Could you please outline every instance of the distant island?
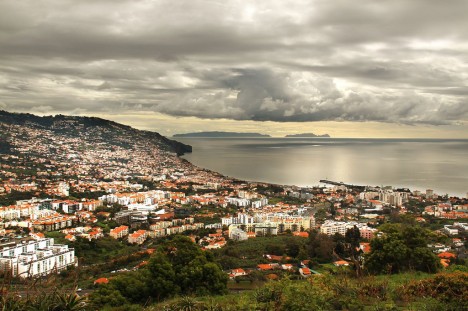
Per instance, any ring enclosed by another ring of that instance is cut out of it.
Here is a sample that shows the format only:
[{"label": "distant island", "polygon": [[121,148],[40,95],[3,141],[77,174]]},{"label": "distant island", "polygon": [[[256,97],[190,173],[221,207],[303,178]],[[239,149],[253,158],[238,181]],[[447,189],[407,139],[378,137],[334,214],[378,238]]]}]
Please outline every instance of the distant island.
[{"label": "distant island", "polygon": [[313,133],[303,133],[299,134],[293,134],[287,135],[284,137],[291,138],[303,138],[320,137],[330,137],[330,135],[329,134],[317,135]]},{"label": "distant island", "polygon": [[227,137],[244,138],[268,137],[272,137],[270,135],[257,133],[244,133],[234,132],[212,131],[208,131],[206,132],[199,132],[180,134],[176,134],[172,136],[175,137],[198,137],[219,138]]}]

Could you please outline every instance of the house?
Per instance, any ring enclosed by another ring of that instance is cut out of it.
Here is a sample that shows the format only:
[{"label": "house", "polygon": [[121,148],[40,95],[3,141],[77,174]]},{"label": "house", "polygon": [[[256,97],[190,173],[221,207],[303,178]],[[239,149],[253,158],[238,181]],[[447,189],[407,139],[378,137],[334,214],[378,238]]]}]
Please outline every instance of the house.
[{"label": "house", "polygon": [[454,253],[448,252],[443,252],[437,255],[437,256],[442,259],[450,259],[448,260],[455,259],[457,257]]},{"label": "house", "polygon": [[98,239],[103,237],[104,235],[101,229],[99,228],[93,228],[93,230],[89,232],[88,233],[88,240]]},{"label": "house", "polygon": [[290,271],[293,270],[293,265],[291,264],[282,264],[281,267],[282,270]]},{"label": "house", "polygon": [[67,234],[64,238],[68,240],[69,241],[73,242],[76,241],[76,237],[75,236],[71,234]]},{"label": "house", "polygon": [[349,266],[349,262],[348,262],[344,260],[339,260],[332,263],[334,264],[334,265],[338,267],[343,266]]},{"label": "house", "polygon": [[304,260],[300,262],[300,266],[303,267],[307,267],[309,265],[310,261],[311,260]]},{"label": "house", "polygon": [[293,235],[296,236],[300,237],[307,238],[309,237],[309,233],[307,232],[293,232]]},{"label": "house", "polygon": [[[284,256],[271,255],[267,254],[263,256],[270,261],[279,261],[283,260],[283,257]],[[284,258],[284,259],[288,260],[292,258],[289,257],[288,257]]]},{"label": "house", "polygon": [[311,275],[311,272],[309,268],[305,267],[302,268],[301,269],[300,267],[299,272],[301,275],[302,276],[307,278],[308,277]]},{"label": "house", "polygon": [[261,271],[266,271],[275,269],[279,268],[279,264],[273,263],[275,264],[259,264],[257,265],[257,269]]},{"label": "house", "polygon": [[238,269],[232,269],[230,275],[229,273],[230,278],[234,278],[239,276],[243,276],[247,275],[247,272],[241,268],[236,268]]},{"label": "house", "polygon": [[205,249],[217,249],[221,248],[226,245],[227,242],[226,242],[223,237],[221,241],[221,239],[219,240],[209,242],[209,244],[205,246]]}]

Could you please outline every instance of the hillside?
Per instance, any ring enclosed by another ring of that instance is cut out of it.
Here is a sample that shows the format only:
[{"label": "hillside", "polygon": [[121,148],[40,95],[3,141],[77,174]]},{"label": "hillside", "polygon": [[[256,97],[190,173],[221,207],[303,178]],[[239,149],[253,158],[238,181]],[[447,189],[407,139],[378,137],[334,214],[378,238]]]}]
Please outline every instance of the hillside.
[{"label": "hillside", "polygon": [[213,131],[209,131],[207,132],[199,132],[180,134],[176,134],[172,136],[175,137],[193,137],[220,138],[229,137],[238,138],[246,138],[267,137],[272,137],[269,135],[257,133],[247,133],[233,132]]},{"label": "hillside", "polygon": [[30,114],[22,114],[0,111],[0,156],[2,160],[2,171],[0,179],[6,180],[13,178],[19,182],[32,181],[37,185],[40,181],[54,180],[86,179],[103,180],[101,179],[124,180],[129,178],[145,176],[146,178],[160,174],[169,174],[190,165],[177,156],[192,151],[191,146],[174,141],[154,132],[138,130],[125,125],[98,118],[56,115],[41,117]]}]

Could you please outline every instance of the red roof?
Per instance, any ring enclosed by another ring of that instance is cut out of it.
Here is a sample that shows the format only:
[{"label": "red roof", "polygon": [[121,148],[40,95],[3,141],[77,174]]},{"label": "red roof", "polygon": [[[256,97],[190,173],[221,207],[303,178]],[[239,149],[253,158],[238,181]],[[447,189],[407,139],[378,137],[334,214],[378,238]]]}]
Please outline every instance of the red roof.
[{"label": "red roof", "polygon": [[452,253],[448,252],[444,252],[437,255],[440,258],[450,259],[451,258],[456,258],[456,255]]},{"label": "red roof", "polygon": [[302,274],[307,275],[311,274],[311,272],[309,268],[305,267],[303,268],[302,269]]},{"label": "red roof", "polygon": [[109,283],[109,280],[106,278],[100,278],[96,280],[95,279],[94,284],[105,284]]},{"label": "red roof", "polygon": [[338,260],[340,261],[335,261],[334,264],[336,266],[342,266],[349,265],[349,264],[348,262],[343,260]]},{"label": "red roof", "polygon": [[294,232],[293,235],[296,236],[307,238],[309,237],[309,233],[307,232]]}]

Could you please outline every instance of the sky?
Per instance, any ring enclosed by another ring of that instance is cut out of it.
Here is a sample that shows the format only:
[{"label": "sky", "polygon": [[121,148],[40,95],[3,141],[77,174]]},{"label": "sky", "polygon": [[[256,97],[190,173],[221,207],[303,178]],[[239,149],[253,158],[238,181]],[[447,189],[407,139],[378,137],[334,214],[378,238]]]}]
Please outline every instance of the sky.
[{"label": "sky", "polygon": [[59,114],[98,116],[167,135],[209,130],[267,133],[276,136],[302,132],[327,133],[335,137],[403,137],[468,138],[468,0],[410,0],[311,0],[305,1],[175,0],[0,0],[0,109],[44,115]]}]

